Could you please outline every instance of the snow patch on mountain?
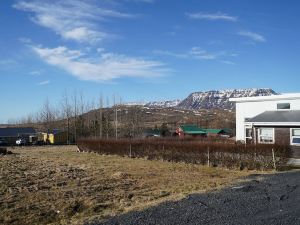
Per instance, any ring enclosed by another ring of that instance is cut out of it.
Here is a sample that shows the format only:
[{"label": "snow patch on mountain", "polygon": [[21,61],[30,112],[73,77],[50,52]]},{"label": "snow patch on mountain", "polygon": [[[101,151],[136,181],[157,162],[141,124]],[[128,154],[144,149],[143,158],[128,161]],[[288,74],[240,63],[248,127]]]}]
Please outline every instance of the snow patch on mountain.
[{"label": "snow patch on mountain", "polygon": [[212,109],[216,108],[221,109],[227,109],[231,110],[235,108],[235,104],[229,101],[229,98],[251,97],[258,96],[262,96],[277,95],[276,92],[269,88],[254,88],[250,89],[236,89],[218,90],[214,90],[203,92],[196,92],[191,94],[185,99],[176,106],[177,108],[188,109]]},{"label": "snow patch on mountain", "polygon": [[176,99],[178,100],[159,101],[153,101],[146,104],[144,105],[147,107],[156,108],[160,107],[158,108],[172,108],[177,106],[181,101],[181,100]]}]

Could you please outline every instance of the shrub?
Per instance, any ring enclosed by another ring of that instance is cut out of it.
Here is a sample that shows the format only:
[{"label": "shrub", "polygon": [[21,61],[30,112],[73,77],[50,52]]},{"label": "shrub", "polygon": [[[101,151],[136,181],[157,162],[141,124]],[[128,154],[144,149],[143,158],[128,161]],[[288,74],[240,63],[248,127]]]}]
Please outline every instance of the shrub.
[{"label": "shrub", "polygon": [[158,139],[121,139],[117,140],[113,139],[94,139],[91,138],[78,140],[77,145],[81,151],[92,152],[103,154],[108,154],[124,156],[129,156],[135,158],[146,158],[152,160],[159,160],[175,162],[181,162],[199,164],[207,164],[215,166],[221,166],[229,168],[238,167],[252,169],[266,169],[273,168],[272,148],[274,152],[277,164],[280,165],[284,163],[289,157],[291,153],[290,147],[287,145],[251,144],[247,145],[218,139]]}]

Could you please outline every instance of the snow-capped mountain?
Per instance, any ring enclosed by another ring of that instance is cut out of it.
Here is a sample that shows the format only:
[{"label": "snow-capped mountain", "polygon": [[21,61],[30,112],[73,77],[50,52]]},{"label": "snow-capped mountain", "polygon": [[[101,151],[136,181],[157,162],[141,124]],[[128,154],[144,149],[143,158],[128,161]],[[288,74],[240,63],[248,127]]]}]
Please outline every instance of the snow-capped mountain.
[{"label": "snow-capped mountain", "polygon": [[248,97],[259,96],[263,96],[276,95],[276,92],[269,88],[255,88],[253,89],[242,89],[220,90],[214,90],[203,92],[196,92],[191,94],[185,99],[179,103],[176,107],[184,109],[211,109],[215,108],[222,109],[230,109],[230,110],[235,108],[235,104],[233,102],[229,102],[229,98]]},{"label": "snow-capped mountain", "polygon": [[154,108],[158,107],[163,108],[170,108],[175,107],[182,101],[180,100],[173,100],[169,101],[156,101],[150,102],[144,105],[147,107],[151,107]]},{"label": "snow-capped mountain", "polygon": [[125,102],[127,103],[123,103],[122,105],[127,106],[143,106],[147,103],[141,102]]}]

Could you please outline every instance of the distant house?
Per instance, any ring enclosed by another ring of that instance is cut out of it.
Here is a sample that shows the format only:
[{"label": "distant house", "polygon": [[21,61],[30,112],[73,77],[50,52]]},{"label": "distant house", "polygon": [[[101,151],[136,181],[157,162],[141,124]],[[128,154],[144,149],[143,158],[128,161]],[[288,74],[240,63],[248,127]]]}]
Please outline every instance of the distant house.
[{"label": "distant house", "polygon": [[204,137],[208,134],[207,133],[204,129],[197,127],[199,126],[193,125],[180,125],[176,130],[176,134],[180,137],[195,137],[197,136]]},{"label": "distant house", "polygon": [[248,143],[283,143],[291,145],[294,149],[294,153],[300,157],[300,93],[295,94],[287,94],[267,96],[236,98],[229,99],[231,101],[236,102],[236,140]]},{"label": "distant house", "polygon": [[19,138],[25,138],[27,141],[28,143],[30,135],[31,136],[36,135],[36,131],[34,128],[26,127],[17,128],[11,127],[7,127],[9,128],[0,128],[0,139],[2,139],[6,140],[8,144],[15,144],[15,141]]},{"label": "distant house", "polygon": [[226,137],[230,137],[231,135],[231,131],[228,129],[204,129],[206,132],[208,136],[217,136]]}]

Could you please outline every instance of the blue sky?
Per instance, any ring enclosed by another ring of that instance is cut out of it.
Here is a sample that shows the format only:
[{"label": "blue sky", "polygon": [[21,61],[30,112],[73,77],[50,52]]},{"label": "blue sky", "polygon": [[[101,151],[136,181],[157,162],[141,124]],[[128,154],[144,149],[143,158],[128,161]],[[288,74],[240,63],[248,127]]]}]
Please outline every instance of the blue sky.
[{"label": "blue sky", "polygon": [[125,102],[176,99],[182,99],[192,92],[215,89],[269,87],[279,92],[299,92],[300,74],[299,60],[300,46],[300,2],[296,0],[283,1],[279,0],[189,0],[185,1],[151,0],[46,0],[40,1],[28,0],[0,1],[0,25],[1,29],[0,42],[0,64],[1,100],[0,123],[4,123],[9,119],[21,117],[39,109],[47,97],[53,105],[58,105],[65,90],[71,93],[75,91],[84,93],[86,99],[98,98],[99,94],[110,97],[114,94],[120,95]]}]

